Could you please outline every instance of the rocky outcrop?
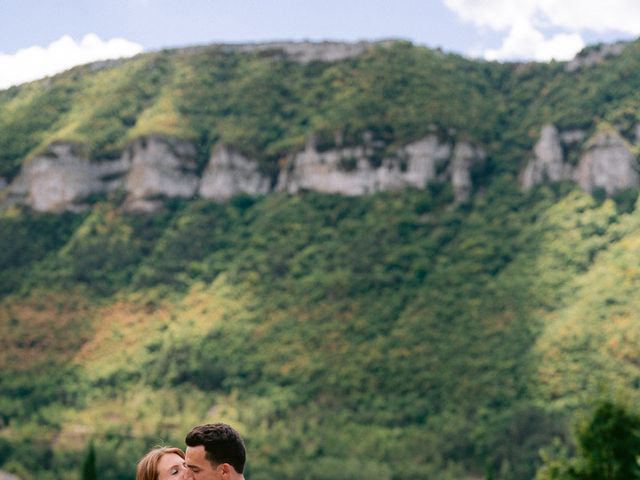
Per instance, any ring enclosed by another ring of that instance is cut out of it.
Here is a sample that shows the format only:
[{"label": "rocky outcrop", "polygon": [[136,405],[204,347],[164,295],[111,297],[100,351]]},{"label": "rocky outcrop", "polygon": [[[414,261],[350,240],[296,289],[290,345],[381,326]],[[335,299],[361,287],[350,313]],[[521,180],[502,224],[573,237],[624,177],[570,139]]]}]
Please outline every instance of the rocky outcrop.
[{"label": "rocky outcrop", "polygon": [[398,40],[382,40],[374,42],[363,41],[354,43],[325,41],[321,42],[274,42],[239,44],[224,44],[201,47],[190,47],[180,50],[184,52],[198,52],[216,50],[226,52],[259,53],[266,56],[281,56],[298,63],[305,64],[316,61],[325,62],[334,62],[359,56],[370,48],[380,46],[384,47],[394,44]]},{"label": "rocky outcrop", "polygon": [[417,188],[424,188],[428,182],[436,180],[452,181],[457,201],[462,201],[467,199],[471,190],[471,178],[470,169],[473,161],[484,158],[482,151],[466,143],[453,146],[447,143],[441,143],[436,135],[431,135],[397,150],[394,156],[383,156],[378,160],[380,152],[371,146],[362,146],[329,150],[322,152],[318,151],[311,141],[304,151],[292,156],[279,176],[277,189],[293,193],[303,190],[307,190],[348,195],[361,195],[386,190],[410,187]]},{"label": "rocky outcrop", "polygon": [[57,212],[68,210],[74,211],[85,207],[82,202],[92,195],[104,193],[112,187],[108,179],[112,175],[122,172],[124,168],[120,162],[91,162],[80,153],[75,145],[66,143],[57,143],[50,146],[44,154],[36,156],[25,163],[20,174],[5,190],[3,194],[8,203],[22,203],[27,204],[36,211]]},{"label": "rocky outcrop", "polygon": [[[559,133],[553,125],[544,125],[541,130],[540,138],[534,148],[534,157],[527,165],[521,177],[521,186],[526,189],[542,183],[563,180],[574,180],[586,191],[590,193],[601,188],[610,196],[621,190],[640,187],[640,177],[638,173],[638,159],[631,144],[612,128],[603,129],[595,134],[587,143],[581,146],[579,144],[585,136],[583,131],[574,131]],[[568,147],[579,149],[578,159],[575,165],[566,158]]]},{"label": "rocky outcrop", "polygon": [[626,42],[616,42],[618,43],[607,44],[603,44],[599,46],[586,49],[582,52],[578,53],[572,60],[567,63],[565,69],[569,72],[573,72],[578,70],[595,66],[602,63],[607,58],[617,56],[621,54],[625,48],[627,44]]},{"label": "rocky outcrop", "polygon": [[534,159],[529,162],[521,178],[521,183],[525,189],[529,189],[535,185],[549,181],[552,182],[573,178],[573,167],[565,162],[561,142],[560,136],[557,129],[552,125],[544,125],[541,130],[540,138],[534,147]]},{"label": "rocky outcrop", "polygon": [[140,139],[135,142],[125,150],[121,161],[129,167],[124,186],[127,193],[126,208],[130,210],[143,211],[156,210],[161,204],[160,199],[165,197],[174,198],[190,198],[196,194],[199,184],[199,178],[196,173],[197,167],[195,146],[188,142],[152,136]]},{"label": "rocky outcrop", "polygon": [[304,151],[297,154],[290,158],[278,178],[277,189],[291,193],[296,193],[302,190],[309,190],[327,193],[340,193],[346,195],[361,195],[375,191],[376,181],[376,175],[366,156],[366,151],[364,147],[357,147],[331,150],[320,153],[313,144],[309,143]]},{"label": "rocky outcrop", "polygon": [[[417,188],[424,188],[427,182],[438,179],[440,171],[445,172],[447,163],[451,155],[452,147],[449,143],[440,142],[436,134],[432,134],[399,150],[396,158],[400,160],[398,166],[397,161],[392,170],[393,175],[384,175],[390,177],[383,185],[383,189],[409,186]],[[389,159],[386,164],[393,163],[395,159]]]},{"label": "rocky outcrop", "polygon": [[450,166],[450,177],[456,203],[460,203],[469,200],[473,187],[471,173],[472,166],[475,161],[484,159],[484,152],[476,148],[466,142],[456,144]]},{"label": "rocky outcrop", "polygon": [[249,159],[240,153],[224,145],[218,145],[213,150],[211,156],[200,183],[199,191],[200,197],[213,199],[220,201],[225,201],[239,194],[257,195],[269,193],[271,187],[271,180],[260,171],[258,163]]},{"label": "rocky outcrop", "polygon": [[74,144],[66,143],[55,143],[43,154],[26,161],[19,175],[0,193],[4,204],[25,204],[37,211],[49,212],[76,211],[88,207],[84,202],[91,196],[105,194],[123,188],[127,196],[125,208],[132,211],[150,211],[163,206],[159,198],[166,197],[188,198],[194,195],[199,185],[199,178],[196,174],[195,149],[190,143],[156,137],[149,137],[137,141],[125,150],[121,158],[113,161],[89,161]]},{"label": "rocky outcrop", "polygon": [[602,131],[592,138],[580,161],[575,174],[575,178],[579,185],[587,192],[592,192],[596,189],[601,188],[605,190],[607,194],[611,195],[618,191],[630,188],[639,188],[640,180],[638,173],[638,161],[629,144],[621,135],[614,131]]},{"label": "rocky outcrop", "polygon": [[21,479],[17,476],[4,471],[0,471],[0,480],[19,480]]},{"label": "rocky outcrop", "polygon": [[223,202],[238,194],[261,195],[274,190],[294,193],[304,190],[350,195],[361,195],[386,190],[410,187],[422,189],[431,181],[452,182],[456,202],[467,201],[472,190],[471,170],[474,163],[485,158],[482,150],[466,142],[452,143],[440,141],[434,133],[391,152],[365,135],[363,145],[320,151],[311,140],[303,151],[285,157],[274,188],[270,177],[260,170],[258,162],[223,144],[214,147],[202,177],[198,176],[195,147],[189,142],[157,136],[141,138],[127,147],[120,158],[112,161],[89,161],[74,144],[60,143],[52,145],[45,154],[33,158],[26,162],[18,177],[0,192],[0,202],[5,205],[24,204],[38,211],[54,212],[87,208],[90,197],[120,190],[126,196],[122,207],[128,211],[151,212],[163,207],[165,198],[190,198],[198,196]]},{"label": "rocky outcrop", "polygon": [[586,138],[586,133],[584,130],[577,129],[565,131],[560,134],[560,138],[563,144],[567,146],[581,142]]}]

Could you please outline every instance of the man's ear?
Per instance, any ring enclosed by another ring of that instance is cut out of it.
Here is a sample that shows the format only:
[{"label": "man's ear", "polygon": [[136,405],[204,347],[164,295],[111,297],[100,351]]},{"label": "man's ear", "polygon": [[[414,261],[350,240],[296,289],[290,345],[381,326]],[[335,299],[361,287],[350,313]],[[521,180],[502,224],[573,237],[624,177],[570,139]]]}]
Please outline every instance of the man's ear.
[{"label": "man's ear", "polygon": [[231,478],[233,470],[232,469],[231,465],[227,463],[224,463],[220,465],[222,476],[224,480]]}]

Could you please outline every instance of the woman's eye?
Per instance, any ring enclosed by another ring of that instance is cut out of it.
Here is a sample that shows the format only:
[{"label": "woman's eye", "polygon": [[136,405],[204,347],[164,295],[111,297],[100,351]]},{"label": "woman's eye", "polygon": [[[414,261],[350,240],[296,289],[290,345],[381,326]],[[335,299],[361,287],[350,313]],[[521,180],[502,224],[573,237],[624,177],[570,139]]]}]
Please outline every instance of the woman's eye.
[{"label": "woman's eye", "polygon": [[176,467],[175,467],[171,469],[170,472],[171,475],[176,475],[179,471],[180,470]]}]

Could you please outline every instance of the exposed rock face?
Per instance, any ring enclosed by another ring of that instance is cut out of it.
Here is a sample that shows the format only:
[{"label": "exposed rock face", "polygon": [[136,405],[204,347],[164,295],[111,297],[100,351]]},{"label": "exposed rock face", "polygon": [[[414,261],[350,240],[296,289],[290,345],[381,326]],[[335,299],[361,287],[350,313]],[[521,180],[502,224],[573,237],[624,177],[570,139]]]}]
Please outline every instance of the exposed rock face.
[{"label": "exposed rock face", "polygon": [[341,193],[347,195],[360,195],[374,191],[374,187],[376,183],[375,173],[367,160],[364,147],[358,147],[318,152],[313,144],[309,143],[304,151],[296,154],[279,176],[277,189],[295,193],[301,190],[310,190],[328,193]]},{"label": "exposed rock face", "polygon": [[303,190],[308,190],[349,195],[361,195],[385,190],[409,187],[424,188],[430,180],[452,180],[457,201],[466,200],[471,190],[471,177],[470,170],[472,162],[483,157],[482,152],[466,143],[459,144],[454,147],[446,143],[440,143],[436,135],[430,135],[425,138],[399,149],[393,157],[382,158],[378,166],[372,159],[375,152],[374,148],[363,146],[330,150],[320,153],[311,142],[304,150],[291,158],[287,167],[281,171],[278,181],[277,189],[293,193]]},{"label": "exposed rock face", "polygon": [[484,159],[484,153],[480,150],[475,148],[469,143],[464,142],[456,145],[454,149],[453,156],[450,167],[450,175],[456,203],[460,203],[469,200],[473,188],[471,174],[472,162]]},{"label": "exposed rock face", "polygon": [[521,182],[524,188],[528,189],[535,185],[548,181],[552,182],[567,179],[571,179],[573,175],[573,169],[570,165],[565,163],[559,134],[554,125],[546,125],[542,127],[539,141],[535,145],[534,150],[535,158],[529,162],[522,176]]},{"label": "exposed rock face", "polygon": [[535,157],[528,164],[521,177],[521,183],[525,190],[543,182],[570,179],[576,181],[584,190],[591,193],[598,188],[603,188],[609,196],[620,190],[640,187],[640,177],[638,173],[638,161],[632,147],[620,134],[613,130],[603,130],[594,135],[583,148],[576,166],[568,162],[564,155],[564,146],[581,141],[585,137],[582,131],[573,131],[560,134],[553,125],[545,125],[541,131],[540,139],[534,149]]},{"label": "exposed rock face", "polygon": [[154,210],[159,206],[158,198],[167,197],[190,198],[196,193],[199,183],[199,178],[196,174],[196,151],[194,146],[187,142],[156,137],[147,137],[137,141],[123,152],[122,162],[130,166],[125,182],[125,189],[128,194],[127,203],[127,208],[131,210]]},{"label": "exposed rock face", "polygon": [[605,58],[620,55],[626,46],[626,42],[619,42],[611,44],[605,44],[599,47],[600,48],[591,49],[585,54],[579,54],[566,64],[566,71],[572,72],[581,69],[591,67],[603,62]]},{"label": "exposed rock face", "polygon": [[241,44],[226,44],[203,47],[192,47],[181,50],[194,52],[208,50],[215,48],[222,51],[252,53],[257,52],[265,54],[282,55],[293,61],[304,64],[315,61],[332,62],[355,57],[360,55],[370,48],[376,46],[387,46],[397,42],[394,40],[384,40],[375,42],[360,42],[354,43],[325,41],[321,42],[276,42]]},{"label": "exposed rock face", "polygon": [[8,203],[25,203],[31,206],[36,211],[58,212],[66,210],[77,210],[84,207],[81,202],[90,196],[108,191],[111,186],[104,178],[123,170],[122,164],[118,162],[111,162],[97,163],[91,162],[78,153],[73,145],[64,143],[51,145],[46,154],[34,157],[24,165],[20,174],[8,188]]},{"label": "exposed rock face", "polygon": [[604,131],[599,133],[591,140],[590,144],[580,160],[575,177],[580,186],[589,193],[598,188],[603,188],[609,196],[617,191],[629,188],[636,188],[640,187],[640,181],[637,169],[638,163],[636,156],[631,150],[630,145],[615,131]]},{"label": "exposed rock face", "polygon": [[0,480],[20,480],[20,478],[12,474],[2,471],[0,471]]},{"label": "exposed rock face", "polygon": [[[91,195],[108,193],[120,188],[126,195],[123,209],[130,211],[152,212],[162,208],[164,198],[190,198],[196,195],[224,202],[237,194],[260,195],[273,191],[271,178],[261,171],[257,162],[224,145],[218,145],[213,151],[202,178],[197,175],[196,150],[192,144],[178,140],[152,136],[137,140],[124,151],[120,159],[111,161],[90,161],[77,152],[73,145],[61,143],[52,145],[47,153],[26,162],[19,176],[0,192],[2,204],[25,204],[38,211],[78,210],[89,206],[84,203]],[[468,200],[472,189],[471,166],[484,157],[482,150],[466,142],[455,144],[440,141],[434,133],[405,146],[386,156],[382,156],[382,146],[365,136],[364,145],[320,151],[309,141],[304,151],[290,155],[280,172],[275,190],[293,193],[306,190],[347,195],[361,195],[384,190],[412,187],[421,189],[434,180],[452,182],[456,202]]]},{"label": "exposed rock face", "polygon": [[56,212],[67,210],[75,211],[87,207],[81,203],[92,195],[106,193],[122,187],[128,193],[126,209],[147,211],[161,207],[158,197],[176,197],[187,198],[193,196],[200,182],[196,174],[195,149],[190,143],[154,137],[137,140],[127,149],[119,160],[95,162],[83,157],[72,144],[62,143],[53,144],[44,155],[37,156],[26,162],[17,178],[1,192],[5,204],[25,204],[37,211]]},{"label": "exposed rock face", "polygon": [[199,190],[200,196],[221,201],[225,201],[240,193],[251,195],[258,195],[268,193],[271,188],[271,183],[268,177],[261,173],[257,162],[248,158],[224,145],[219,145],[214,148],[201,181]]},{"label": "exposed rock face", "polygon": [[560,138],[563,144],[567,145],[574,144],[580,142],[584,140],[586,136],[586,132],[582,130],[577,129],[573,130],[565,131],[560,134]]},{"label": "exposed rock face", "polygon": [[398,158],[406,161],[406,170],[403,171],[403,166],[401,163],[399,171],[395,170],[395,177],[393,181],[389,181],[383,188],[394,188],[407,186],[411,186],[417,188],[424,188],[426,183],[437,178],[439,168],[448,161],[452,150],[451,145],[444,143],[440,143],[437,136],[432,134],[418,141],[408,145],[399,151]]}]

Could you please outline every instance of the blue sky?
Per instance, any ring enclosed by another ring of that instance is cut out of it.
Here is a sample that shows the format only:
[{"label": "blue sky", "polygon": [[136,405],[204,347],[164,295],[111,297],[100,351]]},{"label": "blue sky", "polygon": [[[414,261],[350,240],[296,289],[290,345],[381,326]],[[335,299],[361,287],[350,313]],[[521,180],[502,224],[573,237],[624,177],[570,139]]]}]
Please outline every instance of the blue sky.
[{"label": "blue sky", "polygon": [[530,60],[569,59],[586,44],[634,38],[640,33],[640,0],[445,0],[101,0],[0,0],[0,87],[54,73],[75,64],[102,58],[131,55],[141,51],[218,42],[249,42],[275,40],[371,40],[383,38],[403,38],[418,44],[491,60]]},{"label": "blue sky", "polygon": [[421,44],[444,47],[448,50],[464,52],[469,44],[479,40],[492,32],[481,33],[471,25],[462,23],[440,0],[232,0],[107,0],[100,1],[82,0],[0,0],[0,18],[6,19],[0,33],[0,51],[7,54],[32,45],[45,46],[66,34],[78,39],[90,32],[104,39],[122,37],[140,44],[149,49],[216,42],[233,42],[284,39],[325,39],[354,40],[387,37],[407,38]]}]

